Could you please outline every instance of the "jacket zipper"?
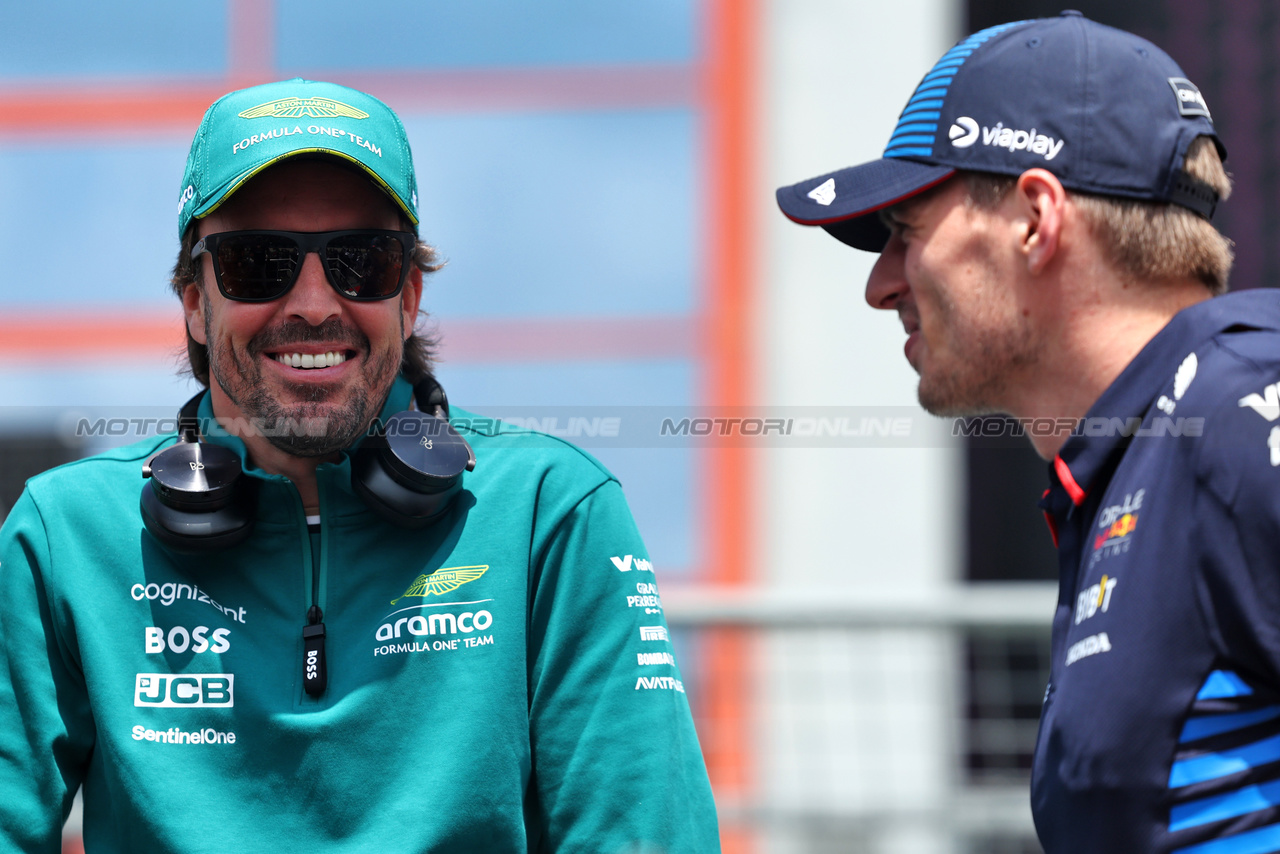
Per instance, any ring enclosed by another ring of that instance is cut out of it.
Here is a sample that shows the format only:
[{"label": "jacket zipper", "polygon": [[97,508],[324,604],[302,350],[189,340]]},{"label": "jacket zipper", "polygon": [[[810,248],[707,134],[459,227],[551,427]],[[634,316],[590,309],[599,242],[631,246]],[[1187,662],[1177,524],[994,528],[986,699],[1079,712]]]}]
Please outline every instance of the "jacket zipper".
[{"label": "jacket zipper", "polygon": [[314,605],[308,611],[308,623],[303,630],[305,650],[304,661],[304,687],[307,694],[313,697],[318,697],[323,694],[327,686],[327,675],[325,659],[325,626],[322,620],[322,614],[318,606]]},{"label": "jacket zipper", "polygon": [[308,525],[306,539],[311,565],[311,604],[307,612],[306,621],[302,634],[304,642],[303,683],[306,694],[316,699],[325,693],[327,685],[327,672],[325,652],[325,640],[326,632],[323,620],[323,613],[319,605],[320,568],[321,556],[311,554],[310,544],[311,534]]}]

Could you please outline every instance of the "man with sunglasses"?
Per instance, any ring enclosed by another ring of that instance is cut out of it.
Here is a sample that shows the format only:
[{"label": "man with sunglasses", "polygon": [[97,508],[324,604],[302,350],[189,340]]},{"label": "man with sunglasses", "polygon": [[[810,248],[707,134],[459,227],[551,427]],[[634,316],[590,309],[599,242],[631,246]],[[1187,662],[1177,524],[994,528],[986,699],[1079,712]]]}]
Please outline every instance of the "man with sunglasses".
[{"label": "man with sunglasses", "polygon": [[[191,371],[208,389],[182,409],[179,434],[141,442],[34,478],[0,533],[0,798],[0,851],[53,851],[76,788],[84,794],[84,836],[89,849],[195,852],[248,844],[253,850],[364,851],[716,851],[718,837],[714,803],[646,552],[615,479],[588,455],[560,441],[450,409],[431,373],[430,342],[415,331],[425,274],[437,268],[434,250],[419,240],[416,183],[406,134],[394,112],[367,94],[332,84],[293,80],[230,93],[209,108],[193,142],[178,204],[180,249],[172,283],[184,306]],[[444,451],[462,453],[456,470],[442,474],[433,468]]]}]

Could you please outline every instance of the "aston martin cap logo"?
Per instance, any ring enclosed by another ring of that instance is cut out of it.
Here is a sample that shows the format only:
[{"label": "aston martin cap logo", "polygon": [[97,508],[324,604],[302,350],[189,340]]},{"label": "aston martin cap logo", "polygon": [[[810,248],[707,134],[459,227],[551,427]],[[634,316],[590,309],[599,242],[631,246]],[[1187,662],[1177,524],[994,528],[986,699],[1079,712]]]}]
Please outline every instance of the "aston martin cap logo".
[{"label": "aston martin cap logo", "polygon": [[239,116],[246,119],[261,118],[294,118],[305,116],[320,118],[346,117],[356,119],[366,119],[369,114],[336,100],[321,98],[307,98],[291,97],[268,102],[240,112]]},{"label": "aston martin cap logo", "polygon": [[488,570],[488,564],[439,569],[429,574],[420,574],[401,597],[391,601],[392,606],[407,597],[427,597],[433,594],[442,595],[479,578]]}]

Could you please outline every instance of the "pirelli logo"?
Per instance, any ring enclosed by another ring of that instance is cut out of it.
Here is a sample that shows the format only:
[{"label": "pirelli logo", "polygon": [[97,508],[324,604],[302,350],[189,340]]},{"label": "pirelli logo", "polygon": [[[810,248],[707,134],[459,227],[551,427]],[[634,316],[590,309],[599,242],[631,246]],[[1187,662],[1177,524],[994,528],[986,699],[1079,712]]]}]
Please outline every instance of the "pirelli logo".
[{"label": "pirelli logo", "polygon": [[370,114],[333,99],[321,98],[305,98],[291,97],[268,102],[240,112],[239,116],[246,119],[265,118],[298,118],[304,116],[316,118],[328,118],[343,117],[357,119],[365,119]]},{"label": "pirelli logo", "polygon": [[179,675],[159,673],[138,673],[136,677],[134,705],[138,707],[181,708],[234,707],[233,691],[234,674],[201,674]]}]

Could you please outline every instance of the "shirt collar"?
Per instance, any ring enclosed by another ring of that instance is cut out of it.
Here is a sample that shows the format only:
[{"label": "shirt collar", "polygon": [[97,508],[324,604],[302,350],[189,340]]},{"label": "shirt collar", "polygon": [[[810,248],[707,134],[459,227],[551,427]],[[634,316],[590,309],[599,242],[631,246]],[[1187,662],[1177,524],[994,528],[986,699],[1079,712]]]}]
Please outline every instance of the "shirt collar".
[{"label": "shirt collar", "polygon": [[[1236,293],[1204,301],[1183,309],[1144,347],[1090,408],[1087,417],[1126,420],[1144,417],[1162,387],[1174,374],[1182,360],[1207,340],[1229,328],[1280,329],[1280,300],[1269,288]],[[1083,503],[1100,473],[1109,468],[1123,452],[1130,439],[1118,430],[1106,436],[1087,436],[1077,433],[1068,439],[1053,462],[1052,473],[1077,507]]]}]

